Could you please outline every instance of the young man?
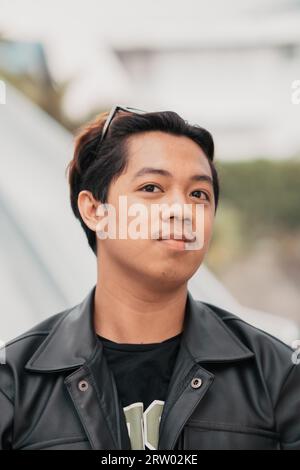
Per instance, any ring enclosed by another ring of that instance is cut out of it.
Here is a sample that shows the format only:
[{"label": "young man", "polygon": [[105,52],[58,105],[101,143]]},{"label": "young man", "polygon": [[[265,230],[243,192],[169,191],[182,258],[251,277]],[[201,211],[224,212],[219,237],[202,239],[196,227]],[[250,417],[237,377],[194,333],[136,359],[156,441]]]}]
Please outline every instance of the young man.
[{"label": "young man", "polygon": [[97,257],[97,283],[79,305],[53,316],[8,344],[6,349],[7,363],[0,367],[0,447],[4,449],[300,449],[300,370],[290,348],[271,336],[249,325],[231,313],[206,303],[194,300],[187,288],[187,282],[201,265],[210,243],[219,194],[218,176],[213,163],[214,147],[211,135],[200,127],[190,125],[173,112],[148,113],[124,107],[116,107],[85,127],[77,138],[74,157],[69,166],[71,205],[85,232],[90,246]]}]

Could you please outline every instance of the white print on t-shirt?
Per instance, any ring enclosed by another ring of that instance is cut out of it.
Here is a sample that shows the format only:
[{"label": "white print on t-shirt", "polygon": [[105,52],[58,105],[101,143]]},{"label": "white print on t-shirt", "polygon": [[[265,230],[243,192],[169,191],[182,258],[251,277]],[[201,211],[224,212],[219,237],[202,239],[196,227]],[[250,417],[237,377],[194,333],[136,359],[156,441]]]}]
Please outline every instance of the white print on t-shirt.
[{"label": "white print on t-shirt", "polygon": [[144,405],[142,402],[137,402],[123,408],[126,420],[127,428],[131,443],[132,450],[144,450],[146,445],[149,450],[157,450],[159,437],[159,427],[164,404],[166,402],[159,400],[154,400],[145,411],[143,411]]}]

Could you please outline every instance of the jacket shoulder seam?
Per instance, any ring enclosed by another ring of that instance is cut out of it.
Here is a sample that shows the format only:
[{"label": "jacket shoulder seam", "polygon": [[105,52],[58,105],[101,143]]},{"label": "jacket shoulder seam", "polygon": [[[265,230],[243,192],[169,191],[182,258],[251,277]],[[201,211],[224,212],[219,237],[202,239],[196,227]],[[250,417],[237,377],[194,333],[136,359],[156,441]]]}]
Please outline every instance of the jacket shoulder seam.
[{"label": "jacket shoulder seam", "polygon": [[243,319],[238,317],[233,316],[223,317],[223,321],[235,321],[240,322],[264,334],[270,338],[275,340],[277,342],[290,349],[291,353],[293,350],[289,344],[285,343],[279,338],[264,330],[249,323]]}]

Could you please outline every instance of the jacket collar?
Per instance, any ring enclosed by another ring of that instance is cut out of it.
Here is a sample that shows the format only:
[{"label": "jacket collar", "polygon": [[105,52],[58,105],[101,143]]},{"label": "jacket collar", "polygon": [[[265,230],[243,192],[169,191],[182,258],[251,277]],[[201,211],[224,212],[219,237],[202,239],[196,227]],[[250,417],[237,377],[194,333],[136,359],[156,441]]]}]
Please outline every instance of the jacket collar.
[{"label": "jacket collar", "polygon": [[[94,286],[82,302],[66,312],[45,339],[27,363],[25,368],[32,371],[47,372],[76,368],[83,365],[91,359],[99,346],[99,342],[93,326],[94,296],[96,286]],[[182,338],[195,362],[229,362],[243,360],[255,356],[231,331],[215,312],[212,307],[200,301],[196,301],[188,290],[183,334]]]},{"label": "jacket collar", "polygon": [[200,363],[213,362],[233,362],[247,359],[254,356],[254,353],[244,345],[234,333],[230,330],[226,324],[218,315],[215,311],[213,305],[208,304],[194,299],[188,290],[187,305],[184,326],[183,338],[188,349],[196,362]]}]

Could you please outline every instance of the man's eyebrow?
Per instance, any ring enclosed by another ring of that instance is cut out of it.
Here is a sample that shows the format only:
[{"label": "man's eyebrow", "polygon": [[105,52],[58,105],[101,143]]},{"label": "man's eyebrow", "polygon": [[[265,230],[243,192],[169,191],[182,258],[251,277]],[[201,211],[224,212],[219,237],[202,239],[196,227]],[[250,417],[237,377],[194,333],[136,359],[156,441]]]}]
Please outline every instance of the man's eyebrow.
[{"label": "man's eyebrow", "polygon": [[[162,169],[158,168],[148,167],[144,167],[139,170],[139,171],[135,173],[132,179],[133,180],[134,180],[139,177],[150,174],[160,175],[168,177],[173,177],[172,173],[171,173],[167,170]],[[213,181],[211,177],[211,176],[204,174],[195,174],[190,177],[190,180],[195,181],[202,181],[207,182],[212,185],[213,185]]]}]

